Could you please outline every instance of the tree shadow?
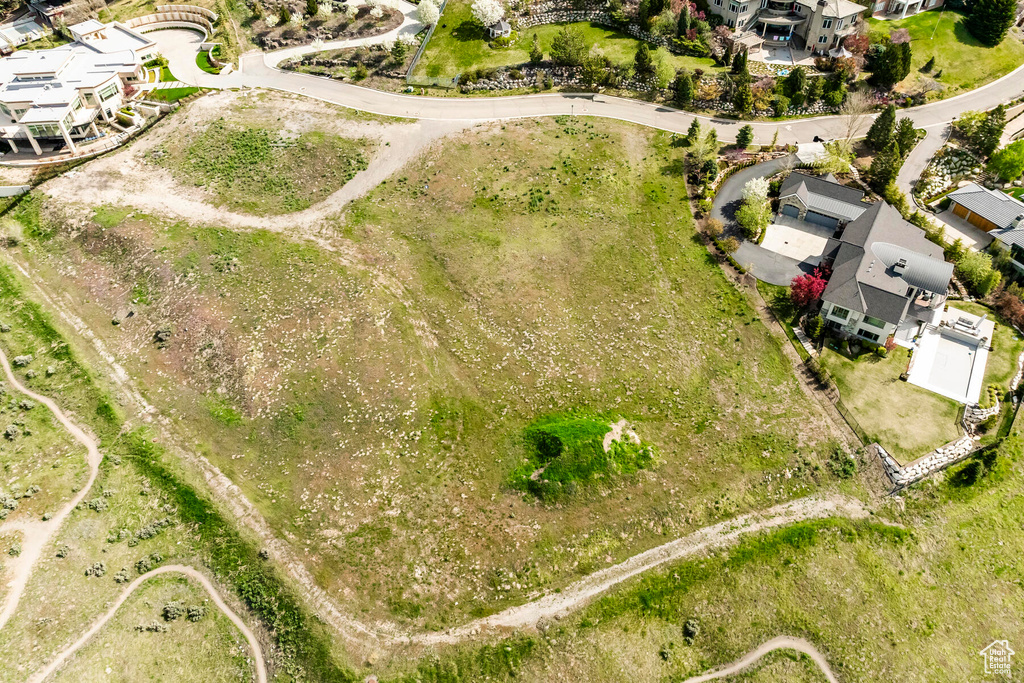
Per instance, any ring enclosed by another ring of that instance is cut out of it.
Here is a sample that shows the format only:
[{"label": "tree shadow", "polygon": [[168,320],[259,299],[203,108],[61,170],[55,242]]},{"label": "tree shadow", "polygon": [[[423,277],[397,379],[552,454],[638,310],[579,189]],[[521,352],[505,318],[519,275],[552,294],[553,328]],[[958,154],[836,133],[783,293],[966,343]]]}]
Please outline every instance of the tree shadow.
[{"label": "tree shadow", "polygon": [[955,22],[953,29],[954,36],[958,43],[971,47],[976,47],[990,49],[990,47],[985,45],[972,35],[966,27],[964,17],[959,17]]},{"label": "tree shadow", "polygon": [[686,165],[684,159],[680,158],[677,158],[662,166],[660,170],[662,175],[676,177],[683,177],[686,173]]},{"label": "tree shadow", "polygon": [[453,29],[451,33],[452,37],[461,42],[468,42],[481,40],[485,40],[485,30],[483,26],[474,20],[464,20],[461,24]]}]

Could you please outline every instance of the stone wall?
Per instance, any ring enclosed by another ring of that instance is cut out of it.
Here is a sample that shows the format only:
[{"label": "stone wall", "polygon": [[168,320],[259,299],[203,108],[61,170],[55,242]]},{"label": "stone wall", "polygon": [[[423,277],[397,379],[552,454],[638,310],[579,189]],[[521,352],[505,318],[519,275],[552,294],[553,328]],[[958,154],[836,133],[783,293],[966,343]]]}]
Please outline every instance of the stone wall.
[{"label": "stone wall", "polygon": [[975,449],[976,442],[973,436],[967,435],[949,443],[907,466],[902,466],[879,444],[872,444],[880,458],[887,475],[897,491],[917,482],[934,473],[966,459]]}]

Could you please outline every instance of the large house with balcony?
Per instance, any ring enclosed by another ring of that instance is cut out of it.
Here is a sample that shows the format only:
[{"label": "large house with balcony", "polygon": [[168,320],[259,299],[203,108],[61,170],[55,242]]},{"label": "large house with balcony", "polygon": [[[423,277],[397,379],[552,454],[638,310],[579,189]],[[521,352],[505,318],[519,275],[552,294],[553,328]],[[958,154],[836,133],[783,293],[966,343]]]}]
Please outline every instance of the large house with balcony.
[{"label": "large house with balcony", "polygon": [[116,22],[108,24],[90,20],[68,27],[75,42],[49,50],[20,50],[0,60],[0,139],[5,140],[14,152],[20,151],[19,144],[28,146],[38,155],[43,153],[43,146],[52,149],[68,148],[74,154],[78,142],[99,136],[96,122],[98,118],[109,123],[122,105],[126,86],[145,79],[144,63],[156,55],[155,43],[144,36]]},{"label": "large house with balcony", "polygon": [[829,240],[822,263],[831,267],[831,276],[822,296],[822,316],[828,328],[879,344],[902,329],[908,338],[927,325],[937,325],[942,318],[947,289],[953,272],[953,264],[944,261],[942,248],[926,239],[923,231],[905,221],[896,209],[884,202],[877,202],[870,205],[844,228],[837,238]]},{"label": "large house with balcony", "polygon": [[823,54],[839,46],[846,36],[857,32],[862,14],[868,9],[849,0],[752,0],[741,2],[737,0],[710,0],[709,4],[711,11],[723,17],[728,26],[740,32],[747,31],[754,34],[768,46],[792,46],[799,50]]}]

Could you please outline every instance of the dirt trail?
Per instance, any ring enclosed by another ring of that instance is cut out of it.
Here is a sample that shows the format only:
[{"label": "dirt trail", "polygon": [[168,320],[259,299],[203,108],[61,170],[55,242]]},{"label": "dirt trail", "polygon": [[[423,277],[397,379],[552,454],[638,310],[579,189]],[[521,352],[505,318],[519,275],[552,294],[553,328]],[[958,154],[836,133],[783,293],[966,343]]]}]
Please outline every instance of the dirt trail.
[{"label": "dirt trail", "polygon": [[834,516],[840,516],[854,519],[866,517],[869,512],[857,501],[839,496],[820,497],[811,496],[772,507],[761,512],[747,514],[706,527],[686,536],[634,556],[619,564],[594,573],[556,593],[550,594],[532,602],[480,619],[442,633],[423,634],[412,638],[412,642],[426,644],[453,643],[489,630],[533,628],[542,620],[560,617],[584,605],[596,596],[633,577],[668,562],[676,561],[710,549],[717,548],[736,542],[742,534],[754,533],[804,520]]},{"label": "dirt trail", "polygon": [[701,683],[733,675],[749,667],[766,654],[778,649],[792,649],[809,656],[822,671],[829,683],[839,683],[824,656],[816,649],[814,645],[804,639],[786,636],[780,636],[766,642],[734,662],[726,666],[711,672],[687,679],[682,683]]},{"label": "dirt trail", "polygon": [[48,408],[72,437],[87,449],[88,479],[75,496],[48,521],[25,519],[12,520],[0,525],[0,532],[16,531],[22,534],[22,552],[17,558],[7,563],[13,574],[0,610],[0,630],[7,623],[15,611],[36,563],[49,540],[74,508],[89,492],[95,480],[102,457],[95,441],[79,427],[70,421],[55,402],[24,387],[15,376],[4,352],[0,348],[0,361],[7,379],[13,388]]},{"label": "dirt trail", "polygon": [[146,581],[156,576],[167,573],[178,573],[183,574],[200,583],[210,596],[217,608],[240,630],[247,640],[252,650],[258,683],[266,683],[267,679],[266,668],[261,648],[254,634],[223,600],[216,589],[206,576],[191,567],[180,565],[167,565],[148,572],[140,576],[131,583],[103,616],[96,621],[74,644],[64,650],[51,662],[28,679],[29,683],[40,683],[53,673],[76,652],[98,633],[136,589]]}]

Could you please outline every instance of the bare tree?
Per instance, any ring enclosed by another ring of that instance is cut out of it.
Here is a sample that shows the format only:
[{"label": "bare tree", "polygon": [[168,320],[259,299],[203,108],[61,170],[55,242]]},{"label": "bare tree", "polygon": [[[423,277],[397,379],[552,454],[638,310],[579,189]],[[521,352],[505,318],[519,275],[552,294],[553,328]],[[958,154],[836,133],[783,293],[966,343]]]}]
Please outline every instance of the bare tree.
[{"label": "bare tree", "polygon": [[862,131],[870,119],[874,107],[869,98],[864,92],[856,91],[849,94],[840,109],[843,125],[843,138],[849,143],[862,136]]}]

